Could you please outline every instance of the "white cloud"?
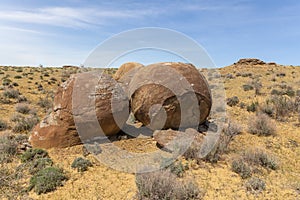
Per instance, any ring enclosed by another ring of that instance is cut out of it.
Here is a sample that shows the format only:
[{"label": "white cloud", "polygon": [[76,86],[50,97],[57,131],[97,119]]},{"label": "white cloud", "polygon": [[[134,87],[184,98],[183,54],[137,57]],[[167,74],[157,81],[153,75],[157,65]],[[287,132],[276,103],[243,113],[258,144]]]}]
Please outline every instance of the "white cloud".
[{"label": "white cloud", "polygon": [[97,8],[84,8],[62,7],[47,7],[34,10],[20,11],[21,10],[11,11],[0,11],[0,21],[9,22],[26,23],[56,26],[74,28],[82,28],[87,27],[93,25],[102,25],[110,22],[108,20],[115,19],[138,18],[154,12],[151,10],[130,10],[126,9],[122,10]]}]

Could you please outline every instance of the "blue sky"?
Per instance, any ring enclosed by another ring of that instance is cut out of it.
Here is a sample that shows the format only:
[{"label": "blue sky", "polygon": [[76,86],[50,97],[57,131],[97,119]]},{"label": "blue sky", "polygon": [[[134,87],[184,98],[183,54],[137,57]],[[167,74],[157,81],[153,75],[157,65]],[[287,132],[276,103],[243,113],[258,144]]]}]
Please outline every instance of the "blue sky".
[{"label": "blue sky", "polygon": [[144,27],[159,27],[171,29],[181,32],[192,38],[205,48],[218,67],[229,65],[241,58],[250,57],[259,58],[268,62],[273,61],[282,64],[300,65],[300,0],[289,0],[285,1],[279,0],[213,0],[183,1],[177,0],[145,1],[121,0],[117,1],[95,0],[42,0],[2,0],[0,7],[0,42],[1,46],[0,65],[23,65],[37,66],[41,63],[45,66],[60,66],[66,64],[78,65],[83,63],[93,49],[107,38],[126,30]]}]

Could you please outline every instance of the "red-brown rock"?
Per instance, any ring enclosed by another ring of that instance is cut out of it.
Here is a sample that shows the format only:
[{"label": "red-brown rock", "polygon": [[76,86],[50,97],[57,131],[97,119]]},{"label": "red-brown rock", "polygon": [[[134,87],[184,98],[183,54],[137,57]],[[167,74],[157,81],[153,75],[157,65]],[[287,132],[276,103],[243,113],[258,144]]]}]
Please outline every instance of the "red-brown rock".
[{"label": "red-brown rock", "polygon": [[205,121],[209,114],[212,104],[211,94],[206,80],[193,65],[182,63],[159,63],[155,64],[152,64],[138,70],[129,85],[129,97],[131,97],[131,109],[136,118],[144,124],[153,130],[166,129],[170,128],[175,129],[182,127],[196,127]]},{"label": "red-brown rock", "polygon": [[[53,111],[39,124],[35,127],[31,136],[30,141],[33,147],[45,148],[60,147],[68,147],[82,143],[82,139],[86,140],[101,135],[112,135],[118,133],[123,124],[125,123],[129,115],[128,100],[126,95],[122,93],[122,90],[115,90],[117,84],[108,74],[102,74],[100,78],[91,73],[84,73],[73,75],[58,89],[54,99]],[[85,132],[78,135],[76,127],[84,125]],[[96,124],[102,128],[102,132],[93,132],[98,129],[95,129],[89,125]],[[84,89],[88,86],[90,90],[78,90],[80,89]],[[73,88],[76,87],[75,94]],[[76,126],[74,120],[76,116]],[[116,121],[113,117],[117,117]]]}]

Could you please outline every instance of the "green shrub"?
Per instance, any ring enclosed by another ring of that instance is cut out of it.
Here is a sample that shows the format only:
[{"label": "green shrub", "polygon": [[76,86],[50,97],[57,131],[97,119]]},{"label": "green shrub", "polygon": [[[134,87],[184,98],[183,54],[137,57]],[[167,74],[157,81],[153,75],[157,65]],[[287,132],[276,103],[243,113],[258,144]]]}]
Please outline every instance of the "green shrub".
[{"label": "green shrub", "polygon": [[21,79],[22,77],[23,76],[17,75],[13,77],[16,79]]},{"label": "green shrub", "polygon": [[7,124],[8,123],[0,119],[0,131],[2,131],[6,130],[8,126]]},{"label": "green shrub", "polygon": [[73,161],[73,162],[71,166],[72,168],[77,169],[78,172],[82,172],[87,171],[88,167],[91,167],[92,165],[92,164],[89,160],[79,157],[77,158]]},{"label": "green shrub", "polygon": [[256,115],[254,119],[250,119],[248,125],[248,129],[249,133],[261,136],[267,136],[274,135],[276,132],[276,127],[275,125],[267,115],[260,113],[257,115]]},{"label": "green shrub", "polygon": [[192,181],[184,183],[177,180],[175,175],[170,172],[166,170],[161,170],[155,172],[139,174],[136,175],[136,184],[138,189],[137,198],[141,200],[148,199],[146,200],[170,199],[179,200],[192,199],[190,200],[197,199],[203,199],[203,192],[201,192],[196,184]]},{"label": "green shrub", "polygon": [[276,89],[272,89],[271,94],[274,95],[282,95],[282,92]]},{"label": "green shrub", "polygon": [[231,107],[237,105],[239,102],[239,98],[236,96],[232,97],[227,99],[227,105]]},{"label": "green shrub", "polygon": [[170,170],[170,172],[174,174],[178,177],[183,177],[184,172],[187,170],[188,170],[188,165],[183,165],[182,162],[178,161],[174,162],[166,168],[169,170]]},{"label": "green shrub", "polygon": [[45,168],[47,167],[51,167],[53,165],[53,161],[49,158],[47,157],[43,157],[45,158],[41,158],[35,159],[30,163],[29,168],[29,173],[33,175]]},{"label": "green shrub", "polygon": [[21,155],[20,158],[22,162],[30,162],[37,159],[44,158],[48,158],[49,156],[48,157],[48,152],[42,149],[29,149]]},{"label": "green shrub", "polygon": [[253,177],[249,179],[246,183],[246,188],[248,191],[255,192],[260,192],[266,189],[266,185],[264,181],[263,180],[256,177]]},{"label": "green shrub", "polygon": [[238,174],[244,179],[251,177],[252,173],[250,166],[246,163],[245,163],[243,159],[237,159],[233,161],[231,167],[233,172],[237,173]]},{"label": "green shrub", "polygon": [[245,84],[244,86],[243,84],[243,90],[246,91],[253,90],[254,89],[252,85]]},{"label": "green shrub", "polygon": [[252,102],[251,104],[247,106],[247,111],[250,112],[256,112],[257,110],[258,104],[259,106],[258,102]]},{"label": "green shrub", "polygon": [[63,185],[63,181],[67,180],[67,178],[63,172],[63,170],[58,168],[52,167],[48,167],[41,170],[31,177],[30,181],[30,185],[28,189],[30,190],[34,189],[34,190],[37,194],[41,194],[49,192],[56,190],[56,188]]}]

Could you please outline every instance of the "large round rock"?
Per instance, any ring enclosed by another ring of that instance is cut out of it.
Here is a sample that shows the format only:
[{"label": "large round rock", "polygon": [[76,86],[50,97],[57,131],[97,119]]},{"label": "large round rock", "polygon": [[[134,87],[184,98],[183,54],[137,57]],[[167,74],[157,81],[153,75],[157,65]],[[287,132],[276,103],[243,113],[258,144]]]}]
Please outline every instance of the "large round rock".
[{"label": "large round rock", "polygon": [[104,136],[110,136],[118,133],[129,117],[129,101],[120,84],[115,81],[112,77],[106,74],[102,73],[99,75],[92,72],[86,73],[85,77],[81,76],[75,83],[76,89],[73,94],[73,111],[77,129],[83,142],[88,142]]},{"label": "large round rock", "polygon": [[131,109],[137,119],[150,128],[154,130],[171,128],[175,129],[179,128],[196,127],[205,121],[209,114],[212,104],[211,93],[205,78],[192,64],[178,63],[158,63],[149,65],[139,70],[135,75],[129,85],[129,95],[131,98]]},{"label": "large round rock", "polygon": [[134,71],[142,67],[143,67],[143,65],[139,63],[135,62],[127,62],[129,63],[125,63],[121,65],[113,76],[114,79],[117,80],[121,79],[121,78],[129,72],[133,70]]},{"label": "large round rock", "polygon": [[[95,139],[100,136],[108,135],[113,135],[119,132],[121,128],[128,118],[129,112],[128,98],[124,93],[122,89],[109,75],[101,73],[101,76],[92,72],[84,73],[73,75],[59,88],[55,96],[52,112],[43,119],[34,129],[30,137],[30,141],[33,147],[40,148],[67,147],[72,146]],[[78,135],[78,130],[81,130]]]}]

